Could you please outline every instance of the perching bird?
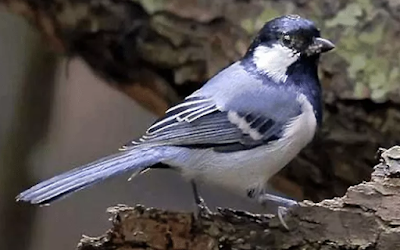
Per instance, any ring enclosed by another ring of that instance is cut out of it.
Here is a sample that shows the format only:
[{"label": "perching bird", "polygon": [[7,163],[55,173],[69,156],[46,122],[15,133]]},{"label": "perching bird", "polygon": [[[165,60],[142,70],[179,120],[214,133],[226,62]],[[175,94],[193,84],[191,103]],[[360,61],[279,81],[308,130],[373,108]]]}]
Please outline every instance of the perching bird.
[{"label": "perching bird", "polygon": [[320,37],[320,33],[312,21],[293,15],[289,15],[274,19],[266,23],[255,38],[243,58],[222,70],[212,78],[201,88],[189,96],[181,103],[169,109],[163,118],[155,122],[139,140],[123,147],[120,152],[64,173],[42,182],[19,194],[16,200],[39,204],[46,204],[65,195],[92,185],[112,176],[126,172],[140,173],[151,168],[158,163],[162,163],[177,171],[193,182],[198,181],[210,182],[242,195],[260,200],[264,197],[280,200],[280,198],[263,193],[267,180],[291,161],[312,139],[322,119],[321,88],[317,74],[317,70],[320,54],[335,48],[331,42]]}]

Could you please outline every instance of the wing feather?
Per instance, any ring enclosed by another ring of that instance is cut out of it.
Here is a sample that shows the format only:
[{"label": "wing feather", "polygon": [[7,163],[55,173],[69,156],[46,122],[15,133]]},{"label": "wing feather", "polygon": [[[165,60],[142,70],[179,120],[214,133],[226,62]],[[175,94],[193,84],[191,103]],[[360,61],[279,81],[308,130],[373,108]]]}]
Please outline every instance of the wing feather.
[{"label": "wing feather", "polygon": [[203,87],[188,97],[181,103],[169,109],[163,118],[157,121],[149,128],[144,136],[137,141],[132,142],[122,148],[127,150],[140,144],[145,144],[150,146],[167,145],[198,147],[211,147],[218,151],[241,150],[266,144],[281,137],[286,126],[301,113],[301,106],[297,100],[298,92],[294,89],[286,89],[282,91],[281,87],[273,83],[269,83],[248,73],[240,63],[235,63],[220,72],[206,83]]},{"label": "wing feather", "polygon": [[[267,117],[249,112],[245,114],[238,112],[221,110],[212,100],[205,97],[201,100],[198,96],[195,98],[188,98],[182,103],[168,110],[165,117],[152,125],[140,139],[125,146],[121,149],[126,150],[139,144],[158,145],[171,145],[182,146],[203,147],[207,146],[216,148],[222,147],[226,150],[231,148],[236,149],[250,148],[270,142],[279,138],[285,122],[275,121]],[[236,144],[240,144],[239,148]]]}]

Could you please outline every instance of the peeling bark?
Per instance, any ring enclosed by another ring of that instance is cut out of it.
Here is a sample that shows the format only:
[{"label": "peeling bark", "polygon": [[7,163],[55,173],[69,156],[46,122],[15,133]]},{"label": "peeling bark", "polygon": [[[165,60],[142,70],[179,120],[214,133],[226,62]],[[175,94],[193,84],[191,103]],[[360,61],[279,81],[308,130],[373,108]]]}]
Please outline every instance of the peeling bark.
[{"label": "peeling bark", "polygon": [[79,244],[78,250],[136,249],[172,250],[185,249],[194,250],[229,249],[332,249],[351,249],[390,250],[400,249],[400,145],[382,152],[380,164],[375,167],[371,180],[349,188],[343,197],[323,201],[319,203],[308,201],[301,202],[299,207],[293,208],[285,219],[289,226],[289,230],[284,229],[276,216],[271,214],[251,214],[247,212],[219,208],[217,213],[201,213],[196,219],[193,214],[165,211],[152,208],[145,208],[141,206],[131,207],[120,205],[109,209],[108,212],[112,214],[112,228],[105,235],[96,238],[84,237]]}]

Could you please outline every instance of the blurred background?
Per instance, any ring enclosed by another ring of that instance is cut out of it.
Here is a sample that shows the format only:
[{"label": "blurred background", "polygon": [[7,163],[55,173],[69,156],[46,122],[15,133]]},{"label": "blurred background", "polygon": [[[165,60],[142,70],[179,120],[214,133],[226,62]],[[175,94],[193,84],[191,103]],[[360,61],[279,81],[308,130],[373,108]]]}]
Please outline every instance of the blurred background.
[{"label": "blurred background", "polygon": [[[0,249],[27,250],[74,249],[82,235],[96,236],[105,232],[110,226],[106,209],[117,204],[135,205],[139,203],[148,206],[186,211],[194,210],[193,199],[189,185],[173,172],[162,170],[150,171],[128,183],[129,174],[111,179],[46,207],[38,207],[14,202],[15,196],[35,183],[72,168],[115,152],[123,144],[141,135],[149,125],[168,108],[196,89],[220,69],[243,55],[251,39],[266,21],[283,14],[296,13],[314,20],[324,36],[336,44],[336,49],[321,58],[319,74],[324,92],[324,117],[323,126],[312,143],[288,166],[270,181],[272,188],[293,198],[317,201],[343,195],[349,186],[369,179],[372,168],[376,163],[375,152],[380,147],[389,147],[400,143],[400,3],[396,1],[322,0],[314,1],[292,0],[283,1],[261,0],[151,0],[98,0],[86,1],[64,0],[0,0],[0,91]],[[254,212],[265,211],[255,204],[214,187],[201,186],[201,193],[210,207],[220,206],[244,209]]]},{"label": "blurred background", "polygon": [[[67,170],[115,152],[121,145],[140,136],[157,117],[120,92],[110,87],[101,79],[95,75],[81,59],[68,60],[53,53],[38,32],[21,17],[2,10],[0,14],[0,102],[0,212],[0,249],[24,249],[39,250],[50,249],[69,250],[75,248],[82,234],[94,236],[104,233],[110,226],[106,209],[111,206],[119,204],[134,205],[138,204],[191,212],[194,208],[190,186],[176,174],[165,170],[151,171],[128,182],[129,174],[108,180],[100,184],[55,203],[48,207],[38,207],[15,202],[16,195],[33,184]],[[214,194],[208,186],[201,190],[210,206],[227,206],[258,211],[259,207],[222,191]]]}]

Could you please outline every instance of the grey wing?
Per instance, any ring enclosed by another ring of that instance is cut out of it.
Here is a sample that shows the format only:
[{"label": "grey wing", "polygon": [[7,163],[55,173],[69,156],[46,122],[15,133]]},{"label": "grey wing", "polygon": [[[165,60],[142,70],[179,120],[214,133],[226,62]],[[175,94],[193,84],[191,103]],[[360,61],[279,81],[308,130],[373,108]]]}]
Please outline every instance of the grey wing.
[{"label": "grey wing", "polygon": [[280,116],[280,119],[274,119],[267,114],[259,113],[258,110],[250,111],[249,110],[243,111],[239,109],[231,110],[225,110],[217,106],[215,102],[210,98],[194,95],[196,96],[190,96],[182,103],[168,110],[165,117],[155,123],[149,128],[144,136],[137,141],[125,146],[121,149],[127,150],[131,147],[139,144],[156,145],[167,145],[184,146],[197,148],[212,147],[215,151],[229,152],[238,150],[249,149],[279,139],[285,126],[293,116]]}]

